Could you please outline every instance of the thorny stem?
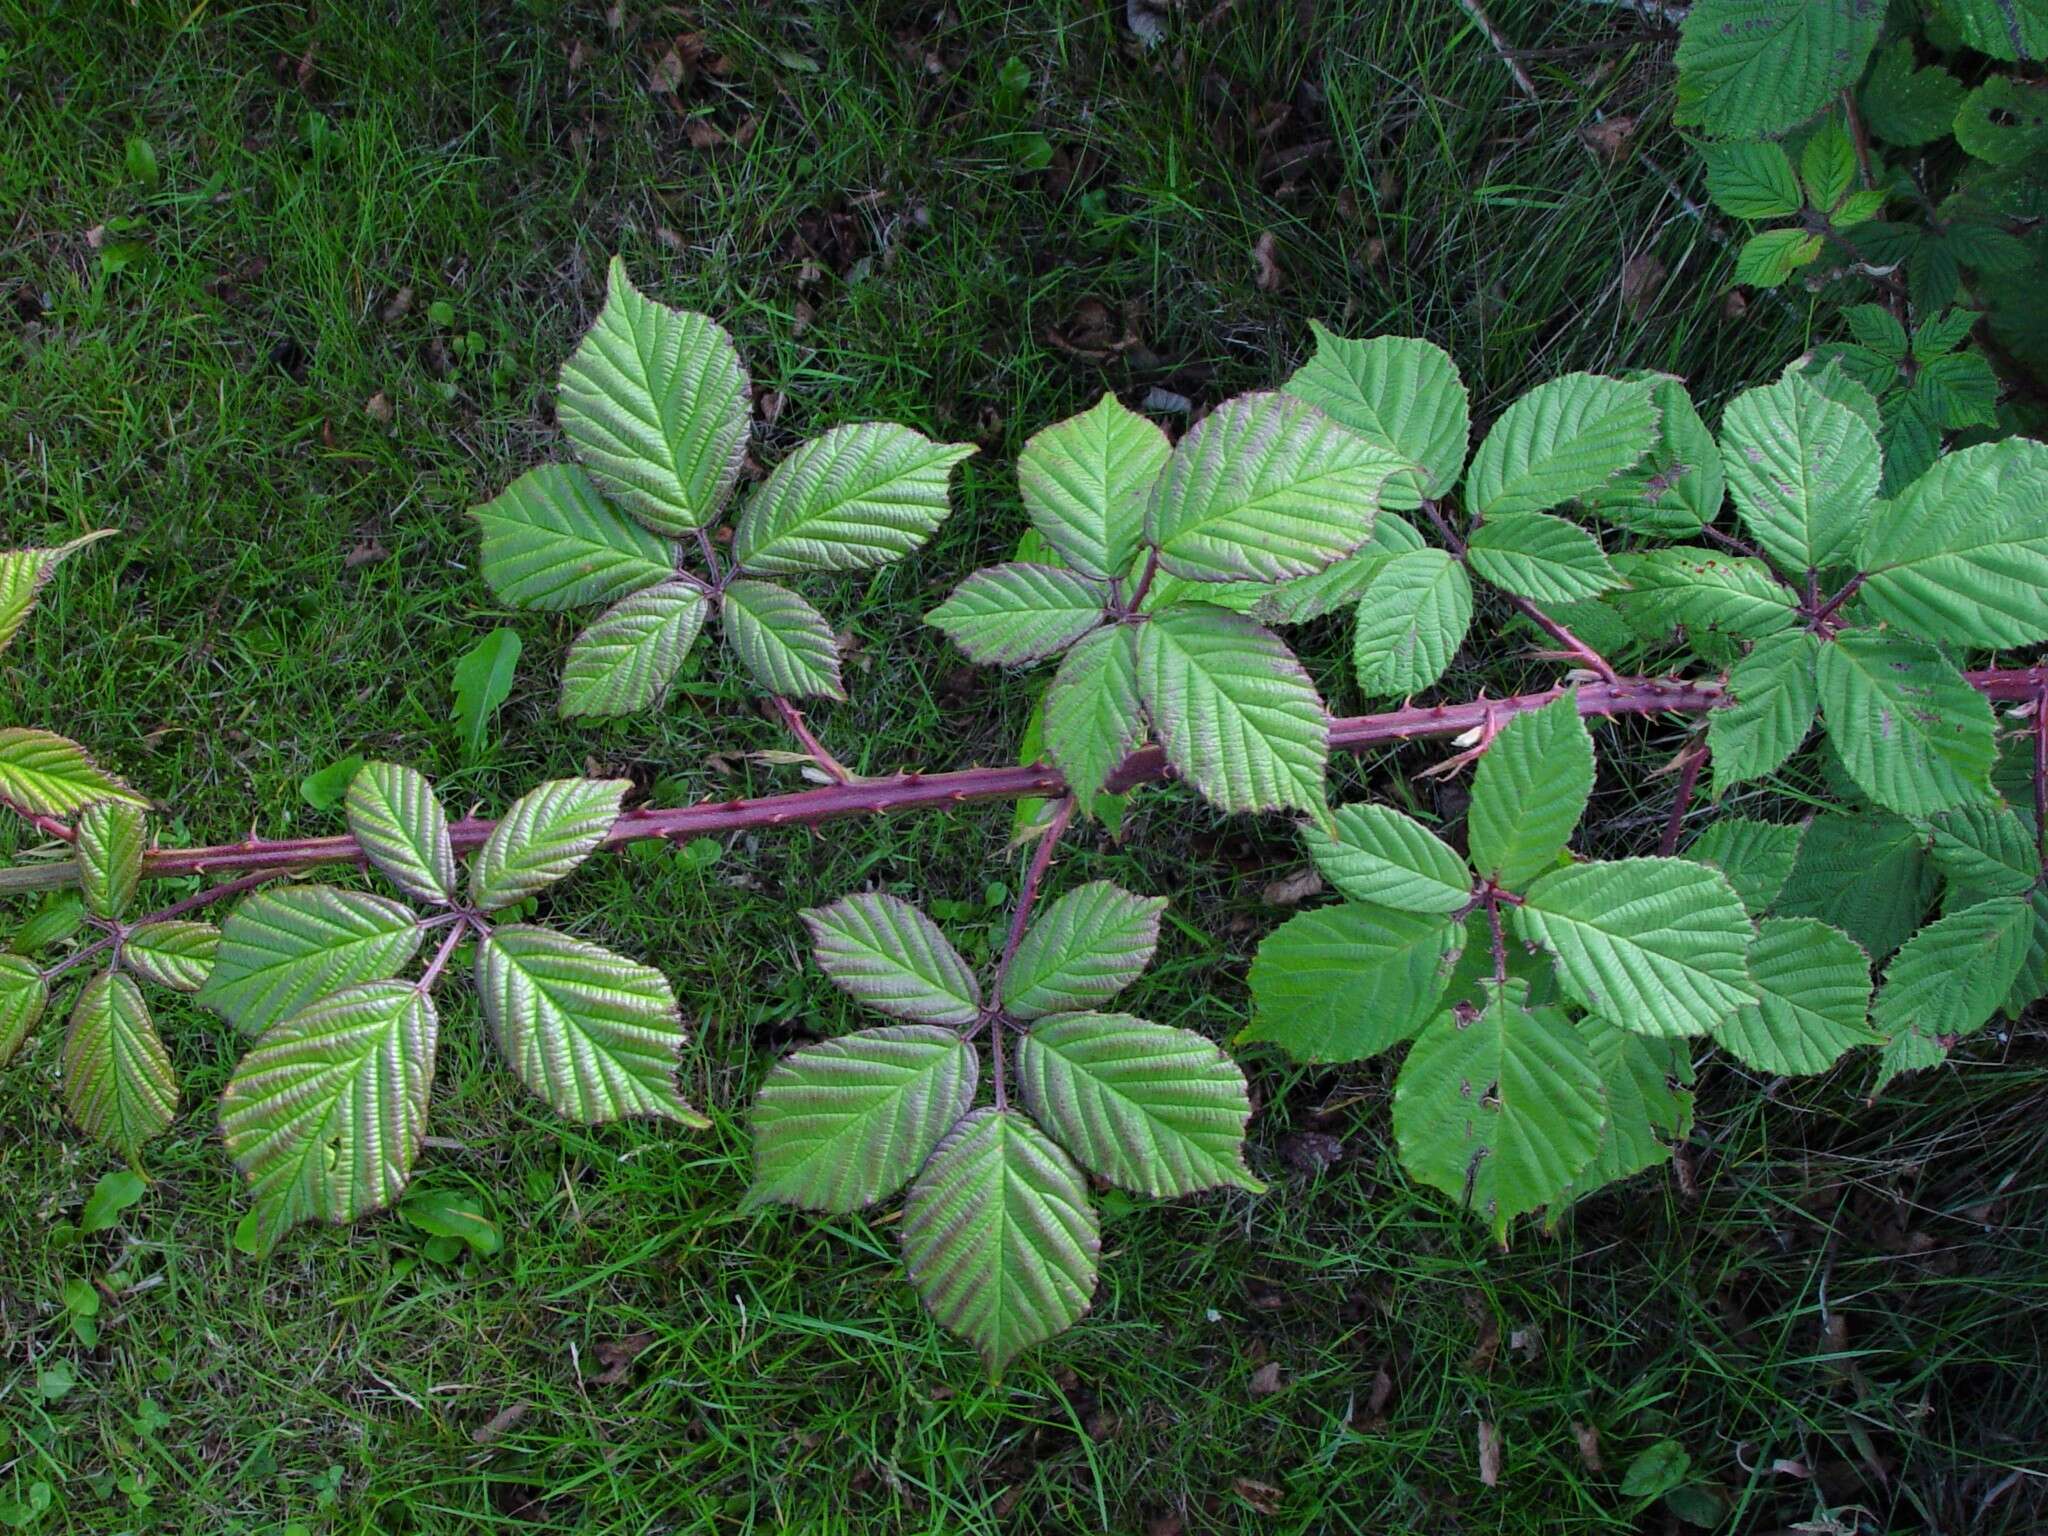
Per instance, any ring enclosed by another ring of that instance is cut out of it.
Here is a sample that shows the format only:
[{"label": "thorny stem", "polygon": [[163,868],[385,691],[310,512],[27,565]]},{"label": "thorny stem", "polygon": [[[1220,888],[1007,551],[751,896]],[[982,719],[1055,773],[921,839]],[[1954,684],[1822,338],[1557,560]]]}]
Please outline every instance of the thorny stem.
[{"label": "thorny stem", "polygon": [[1159,569],[1159,556],[1156,548],[1148,548],[1146,562],[1125,606],[1126,613],[1135,614],[1139,612]]},{"label": "thorny stem", "polygon": [[484,925],[475,919],[466,917],[452,925],[415,986],[422,994],[431,992],[452,953],[466,933],[474,928],[481,938],[486,931]]},{"label": "thorny stem", "polygon": [[2048,878],[2048,686],[2035,695],[2033,783],[2034,803],[2037,825],[2037,851],[2040,871],[2044,878]]},{"label": "thorny stem", "polygon": [[1488,922],[1491,947],[1494,964],[1494,980],[1497,988],[1504,988],[1507,978],[1507,958],[1503,928],[1500,916],[1500,892],[1495,888],[1489,887],[1482,899]]},{"label": "thorny stem", "polygon": [[[1621,683],[1621,677],[1613,666],[1598,652],[1565,626],[1553,619],[1528,599],[1514,593],[1502,592],[1503,596],[1522,614],[1553,638],[1565,653],[1609,684]],[[1452,555],[1462,561],[1467,555],[1467,544],[1453,529],[1434,500],[1424,500],[1422,505]]]},{"label": "thorny stem", "polygon": [[1675,854],[1686,816],[1689,810],[1699,776],[1709,757],[1709,749],[1704,740],[1697,740],[1684,750],[1678,770],[1674,802],[1659,842],[1658,853],[1664,857]]},{"label": "thorny stem", "polygon": [[1859,572],[1812,614],[1811,625],[1818,627],[1825,624],[1863,585],[1865,577]]},{"label": "thorny stem", "polygon": [[716,548],[707,530],[701,527],[694,530],[699,549],[705,561],[707,576],[713,591],[722,591],[726,580]]},{"label": "thorny stem", "polygon": [[856,776],[843,766],[809,728],[802,714],[787,697],[774,695],[771,703],[782,723],[794,736],[819,769],[828,775],[836,784],[847,785],[853,783]]},{"label": "thorny stem", "polygon": [[131,923],[116,923],[106,936],[64,958],[43,974],[46,983],[96,954],[122,942],[133,929],[153,923],[167,922],[252,889],[288,873],[284,868],[267,869],[201,890],[171,905],[140,917]]},{"label": "thorny stem", "polygon": [[1007,1106],[1004,1022],[1000,1014],[1003,987],[1014,956],[1027,929],[1031,913],[1059,842],[1067,831],[1077,808],[1073,794],[1064,795],[1054,807],[1029,863],[1013,911],[1001,956],[994,974],[990,1007],[996,1014],[990,1028],[995,1106],[999,1109]]}]

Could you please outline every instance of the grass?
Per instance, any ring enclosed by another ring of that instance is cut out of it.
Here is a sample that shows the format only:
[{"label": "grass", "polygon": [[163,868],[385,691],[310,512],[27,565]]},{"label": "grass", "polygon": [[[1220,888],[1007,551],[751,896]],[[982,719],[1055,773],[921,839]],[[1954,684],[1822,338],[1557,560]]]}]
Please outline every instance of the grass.
[{"label": "grass", "polygon": [[[618,770],[664,801],[794,784],[793,771],[739,755],[782,743],[712,660],[661,719],[568,730],[552,714],[567,625],[493,611],[462,511],[557,449],[549,389],[616,248],[661,297],[723,317],[779,410],[754,449],[764,463],[833,422],[886,416],[980,443],[946,532],[924,556],[821,595],[856,643],[851,702],[814,718],[855,769],[1007,760],[1031,702],[1027,683],[966,669],[919,620],[953,578],[1015,540],[1014,455],[1028,433],[1111,389],[1208,401],[1283,377],[1317,318],[1349,334],[1426,333],[1457,356],[1484,415],[1556,371],[1650,366],[1686,373],[1704,405],[1773,372],[1808,339],[1796,305],[1726,309],[1727,259],[1647,161],[1689,178],[1654,48],[1609,46],[1606,12],[1498,2],[1494,19],[1530,48],[1543,101],[1526,102],[1456,4],[1192,7],[1147,54],[1102,6],[811,8],[600,6],[142,6],[97,15],[0,0],[0,531],[9,542],[121,529],[67,571],[5,663],[4,720],[64,729],[166,801],[166,841],[332,829],[298,794],[302,776],[356,750],[416,762],[457,802],[498,806],[539,776]],[[558,897],[556,919],[664,967],[694,1023],[685,1086],[718,1122],[706,1135],[557,1124],[490,1061],[471,1005],[449,1004],[421,1187],[484,1199],[506,1236],[500,1254],[445,1263],[402,1218],[298,1235],[263,1263],[230,1247],[242,1199],[208,1114],[238,1049],[216,1018],[174,1003],[161,1009],[188,1107],[144,1160],[150,1191],[114,1232],[80,1236],[78,1205],[112,1161],[62,1124],[52,1028],[0,1078],[0,1507],[39,1531],[1625,1531],[1669,1526],[1618,1486],[1636,1454],[1675,1438],[1742,1531],[1831,1516],[1838,1531],[2038,1529],[2044,1224],[2038,1030],[1864,1106],[1859,1071],[1793,1087],[1710,1070],[1686,1185],[1645,1177],[1502,1251],[1400,1173],[1386,1138],[1385,1066],[1305,1072],[1256,1056],[1255,1159],[1273,1194],[1108,1210],[1103,1286],[1090,1321],[992,1386],[899,1283],[891,1222],[739,1213],[749,1165],[739,1112],[774,1051],[850,1017],[801,962],[792,911],[869,881],[959,903],[955,928],[986,941],[1015,872],[1001,809],[736,842],[705,868],[662,855],[594,864]],[[1063,870],[1174,895],[1179,922],[1134,1008],[1226,1038],[1244,1022],[1243,967],[1274,916],[1258,893],[1298,857],[1282,828],[1212,820],[1184,799],[1152,795],[1121,846],[1079,841]],[[453,660],[500,622],[526,637],[518,684],[480,760],[466,762],[447,714]],[[106,1283],[97,1346],[71,1336],[61,1295],[79,1277]],[[1549,669],[1495,656],[1468,664],[1446,690],[1508,689]],[[1580,136],[1596,112],[1641,123],[1613,163]],[[1335,709],[1350,709],[1335,628],[1310,647]],[[1615,827],[1657,793],[1609,774],[1600,803]],[[1645,302],[1624,298],[1623,271],[1647,255],[1668,274]],[[1361,762],[1352,782],[1389,786],[1427,752]],[[1499,1487],[1478,1480],[1481,1425],[1503,1442]],[[1279,283],[1261,287],[1255,248],[1271,234]],[[650,91],[675,51],[681,91]]]}]

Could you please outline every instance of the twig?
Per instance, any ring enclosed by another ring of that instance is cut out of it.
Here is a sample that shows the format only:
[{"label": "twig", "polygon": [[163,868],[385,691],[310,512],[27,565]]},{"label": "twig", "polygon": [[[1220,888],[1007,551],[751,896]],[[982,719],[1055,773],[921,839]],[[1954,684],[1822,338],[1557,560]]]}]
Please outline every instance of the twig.
[{"label": "twig", "polygon": [[1461,7],[1496,52],[1522,94],[1532,102],[1540,99],[1534,83],[1516,57],[1516,51],[1492,21],[1478,0],[1459,0]]},{"label": "twig", "polygon": [[451,926],[447,935],[440,945],[416,984],[416,990],[423,994],[431,992],[448,960],[466,932],[475,926],[480,934],[487,931],[483,926],[470,919]]},{"label": "twig", "polygon": [[[1058,844],[1070,826],[1077,804],[1072,794],[1067,794],[1055,805],[1029,862],[1013,911],[1001,956],[994,974],[990,1007],[1000,1013],[1002,992],[1010,966],[1028,926],[1029,919]],[[1005,1056],[1002,1018],[996,1017],[990,1027],[995,1107],[1006,1108]]]},{"label": "twig", "polygon": [[842,785],[854,783],[856,777],[831,754],[809,728],[801,712],[784,696],[774,695],[771,702],[785,727],[794,735],[815,764],[835,782]]},{"label": "twig", "polygon": [[1709,757],[1709,748],[1703,738],[1689,745],[1682,754],[1678,770],[1674,802],[1658,845],[1659,855],[1670,856],[1676,853],[1679,840],[1700,774]]},{"label": "twig", "polygon": [[2035,811],[2037,823],[2037,851],[2040,870],[2044,878],[2048,878],[2048,686],[2035,696],[2033,786]]},{"label": "twig", "polygon": [[1159,556],[1156,547],[1148,550],[1146,562],[1125,606],[1125,611],[1134,614],[1139,612],[1159,569]]},{"label": "twig", "polygon": [[1511,605],[1551,636],[1569,655],[1609,684],[1619,684],[1622,680],[1615,668],[1598,652],[1567,627],[1549,616],[1530,600],[1517,594],[1504,593]]},{"label": "twig", "polygon": [[1581,0],[1581,4],[1596,4],[1633,12],[1647,19],[1658,21],[1675,27],[1683,22],[1691,7],[1668,0]]}]

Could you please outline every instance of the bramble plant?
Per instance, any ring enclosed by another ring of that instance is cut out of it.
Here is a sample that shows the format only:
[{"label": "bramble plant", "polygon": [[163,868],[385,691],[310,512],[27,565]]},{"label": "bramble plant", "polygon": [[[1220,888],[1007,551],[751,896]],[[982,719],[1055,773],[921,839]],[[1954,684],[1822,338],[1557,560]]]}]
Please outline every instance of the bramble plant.
[{"label": "bramble plant", "polygon": [[[1767,1074],[1815,1073],[1875,1046],[1879,1088],[2048,990],[2048,666],[1980,664],[2048,637],[2048,449],[2020,437],[1949,453],[1887,492],[1883,411],[1846,355],[1809,358],[1729,402],[1711,432],[1675,377],[1566,375],[1512,402],[1468,454],[1472,409],[1452,359],[1427,341],[1315,334],[1314,355],[1282,388],[1221,402],[1177,442],[1112,398],[1033,437],[1018,462],[1029,556],[971,574],[929,618],[977,661],[1054,667],[1036,726],[1048,762],[857,778],[835,760],[786,697],[838,690],[837,671],[783,667],[822,618],[761,638],[732,593],[766,575],[855,569],[909,554],[940,524],[956,449],[895,427],[838,428],[790,457],[748,497],[725,562],[704,529],[735,486],[746,429],[744,373],[718,327],[640,296],[614,263],[607,306],[564,370],[563,425],[587,466],[538,469],[481,509],[484,581],[528,605],[616,604],[570,647],[564,712],[651,707],[713,610],[824,783],[791,794],[627,810],[624,780],[545,783],[498,820],[449,822],[423,777],[391,763],[366,763],[347,785],[347,836],[149,849],[142,798],[48,732],[0,732],[0,795],[72,855],[0,870],[0,888],[54,891],[0,962],[0,1043],[19,1044],[63,973],[102,960],[75,1007],[65,1089],[81,1125],[132,1154],[176,1105],[135,979],[189,988],[255,1039],[222,1098],[222,1133],[256,1194],[241,1240],[262,1250],[302,1218],[346,1219],[394,1200],[422,1143],[437,1027],[431,992],[466,945],[491,1030],[522,1080],[571,1119],[651,1115],[698,1125],[673,1080],[682,1033],[669,983],[646,966],[506,915],[602,847],[1005,799],[1037,801],[1005,943],[985,983],[928,916],[893,893],[859,891],[804,914],[822,971],[890,1024],[823,1036],[770,1070],[755,1101],[753,1201],[851,1213],[902,1191],[905,1271],[932,1313],[1000,1367],[1083,1314],[1095,1288],[1099,1230],[1084,1171],[1149,1197],[1264,1188],[1243,1158],[1250,1097],[1242,1071],[1207,1037],[1108,1010],[1153,956],[1163,903],[1096,880],[1037,907],[1062,840],[1145,784],[1172,776],[1224,811],[1292,813],[1337,902],[1292,916],[1259,944],[1243,1041],[1328,1064],[1404,1048],[1392,1112],[1401,1165],[1507,1238],[1515,1222],[1656,1164],[1690,1133],[1696,1040]],[[1356,687],[1391,702],[1433,689],[1486,614],[1530,626],[1568,673],[1543,691],[1338,718],[1277,629],[1351,610]],[[1601,720],[1704,717],[1674,755],[1672,804],[1654,854],[1592,857]],[[1329,754],[1432,737],[1456,742],[1439,774],[1476,764],[1463,825],[1432,826],[1388,804],[1329,804]],[[0,564],[0,632],[11,633],[67,546]],[[409,900],[314,884],[255,889],[306,869],[367,861]],[[141,879],[228,876],[143,919],[125,918]],[[1720,798],[1746,784],[1742,816],[1694,804],[1703,781]],[[242,896],[217,933],[189,914]],[[417,980],[397,978],[433,937]],[[704,572],[676,574],[691,542]]]}]

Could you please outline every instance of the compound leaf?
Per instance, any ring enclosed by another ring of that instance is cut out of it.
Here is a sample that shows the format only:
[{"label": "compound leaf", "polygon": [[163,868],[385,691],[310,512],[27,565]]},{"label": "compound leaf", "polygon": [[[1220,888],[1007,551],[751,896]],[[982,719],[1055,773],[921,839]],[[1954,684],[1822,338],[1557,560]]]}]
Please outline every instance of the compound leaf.
[{"label": "compound leaf", "polygon": [[1934,10],[1952,27],[1965,46],[2006,62],[2038,62],[2048,55],[2048,7],[2039,0],[1934,0]]},{"label": "compound leaf", "polygon": [[944,604],[928,615],[926,621],[946,634],[972,659],[983,664],[1017,665],[1036,661],[1066,650],[1103,622],[1106,593],[1098,584],[1075,572],[1043,564],[1016,562],[976,571],[958,586]]},{"label": "compound leaf", "polygon": [[1693,639],[1722,634],[1752,639],[1784,631],[1794,622],[1796,594],[1775,577],[1763,561],[1689,547],[1656,549],[1627,559],[1624,571],[1631,589],[1612,599],[1639,629],[1658,633],[1683,627]]},{"label": "compound leaf", "polygon": [[344,802],[349,828],[371,862],[407,894],[440,904],[453,900],[456,891],[457,868],[445,810],[427,778],[411,768],[387,762],[367,762],[350,780]]},{"label": "compound leaf", "polygon": [[494,499],[470,510],[481,531],[481,572],[491,591],[516,608],[555,611],[605,603],[670,579],[676,568],[677,546],[614,510],[602,500],[586,472],[572,465],[544,465],[518,478]]},{"label": "compound leaf", "polygon": [[117,972],[101,972],[84,984],[72,1012],[63,1047],[63,1088],[66,1105],[75,1122],[96,1139],[131,1155],[146,1141],[167,1129],[175,1115],[178,1093],[176,1077],[145,1000],[132,979]]},{"label": "compound leaf", "polygon": [[5,1065],[41,1018],[48,1002],[48,986],[39,967],[32,961],[20,955],[0,954],[0,1065]]},{"label": "compound leaf", "polygon": [[1386,806],[1361,802],[1335,811],[1333,833],[1309,825],[1303,832],[1316,865],[1340,894],[1350,900],[1409,912],[1442,914],[1458,911],[1471,903],[1473,881],[1465,860],[1434,833],[1409,816]]},{"label": "compound leaf", "polygon": [[86,806],[77,817],[75,847],[79,868],[79,882],[88,909],[101,917],[118,918],[126,911],[138,888],[148,836],[147,814],[138,806],[124,801],[100,800]]},{"label": "compound leaf", "polygon": [[221,930],[210,923],[187,920],[168,920],[137,925],[128,932],[120,947],[123,963],[141,978],[179,992],[198,992],[212,972],[221,940]]},{"label": "compound leaf", "polygon": [[1093,408],[1043,430],[1029,440],[1018,457],[1017,474],[1024,505],[1032,523],[1067,563],[1083,573],[1105,580],[1128,572],[1143,537],[1145,510],[1151,490],[1172,453],[1165,432],[1106,393]]},{"label": "compound leaf", "polygon": [[1700,152],[1705,168],[1708,193],[1715,206],[1731,216],[1751,221],[1791,218],[1799,213],[1805,204],[1791,161],[1783,147],[1775,142],[1746,140],[1704,146]]},{"label": "compound leaf", "polygon": [[1353,658],[1360,686],[1368,695],[1402,698],[1434,683],[1443,673],[1465,638],[1473,613],[1472,589],[1463,565],[1439,548],[1427,547],[1389,556],[1373,572],[1358,605]]},{"label": "compound leaf", "polygon": [[1104,880],[1077,887],[1043,909],[1020,941],[1002,978],[1002,1007],[1012,1018],[1027,1019],[1046,1014],[1086,1010],[1107,1001],[1138,977],[1148,965],[1157,946],[1160,916],[1167,904],[1164,898],[1140,897]]},{"label": "compound leaf", "polygon": [[733,548],[734,563],[752,575],[869,568],[895,562],[919,548],[949,515],[948,484],[952,468],[976,451],[973,445],[938,443],[907,427],[891,423],[861,423],[836,428],[796,449],[750,497],[739,522]]},{"label": "compound leaf", "polygon": [[36,728],[0,727],[0,801],[28,814],[67,817],[98,800],[117,800],[146,809],[148,802],[120,780],[100,769],[83,747],[61,736]]},{"label": "compound leaf", "polygon": [[1464,926],[1440,914],[1416,914],[1358,902],[1297,914],[1265,938],[1255,955],[1249,978],[1254,1017],[1238,1041],[1276,1043],[1295,1060],[1314,1063],[1355,1061],[1377,1054],[1409,1037],[1435,1013],[1464,938]]},{"label": "compound leaf", "polygon": [[1470,426],[1469,398],[1453,360],[1442,348],[1422,339],[1386,336],[1360,340],[1345,339],[1310,321],[1316,347],[1309,361],[1286,382],[1285,391],[1318,407],[1344,428],[1399,455],[1412,468],[1392,476],[1383,488],[1381,505],[1397,510],[1418,506],[1423,497],[1440,498],[1453,487],[1467,452]]},{"label": "compound leaf", "polygon": [[1655,443],[1659,421],[1651,384],[1575,372],[1536,387],[1509,406],[1480,443],[1465,480],[1468,508],[1488,520],[1510,514],[1538,512],[1595,492],[1642,459]]},{"label": "compound leaf", "polygon": [[2031,814],[2024,818],[2010,804],[1988,800],[1973,802],[1928,818],[1918,825],[1929,840],[1929,850],[1935,867],[1958,888],[1988,896],[2021,894],[2033,887],[2042,876]]},{"label": "compound leaf", "polygon": [[1511,718],[1488,747],[1475,772],[1467,828],[1473,868],[1516,891],[1556,863],[1585,810],[1595,778],[1592,740],[1578,712],[1576,690],[1570,690],[1538,709]]},{"label": "compound leaf", "polygon": [[1820,702],[1815,669],[1821,642],[1803,629],[1762,639],[1730,669],[1727,687],[1731,702],[1709,712],[1707,722],[1713,780],[1717,797],[1736,784],[1763,777],[1779,768],[1803,742],[1812,727]]},{"label": "compound leaf", "polygon": [[[1208,601],[1246,613],[1266,624],[1301,624],[1358,602],[1366,593],[1374,576],[1391,555],[1425,547],[1419,533],[1396,513],[1384,512],[1375,521],[1372,536],[1357,550],[1319,571],[1275,586],[1253,582],[1212,585],[1204,595]],[[1221,601],[1227,594],[1235,598],[1241,590],[1250,598],[1247,606]]]},{"label": "compound leaf", "polygon": [[710,604],[696,585],[674,580],[629,595],[601,614],[570,646],[563,673],[560,712],[564,717],[621,715],[656,707],[664,700],[676,674],[699,635]]},{"label": "compound leaf", "polygon": [[1095,815],[1106,778],[1145,738],[1145,720],[1138,685],[1135,641],[1131,628],[1116,626],[1096,630],[1082,639],[1065,655],[1044,697],[1043,737],[1046,753],[1060,771],[1083,814]]},{"label": "compound leaf", "polygon": [[1888,966],[1872,1012],[1872,1021],[1883,1036],[1890,1040],[1909,1033],[1945,1044],[1945,1037],[1965,1036],[1983,1027],[2004,1000],[2028,958],[2036,914],[2025,896],[2002,896],[1953,911],[1927,925],[1905,943]]},{"label": "compound leaf", "polygon": [[1848,933],[1875,959],[1889,954],[1917,929],[1940,881],[1921,836],[1909,822],[1881,811],[1848,814],[1822,813],[1809,823],[1791,873],[1775,903],[1780,915],[1816,917]]},{"label": "compound leaf", "polygon": [[1650,375],[1652,402],[1659,414],[1657,434],[1646,459],[1581,498],[1588,510],[1613,525],[1663,537],[1690,537],[1719,515],[1725,495],[1725,476],[1716,441],[1699,415],[1682,382],[1668,375]]},{"label": "compound leaf", "polygon": [[1564,1198],[1573,1200],[1668,1160],[1672,1146],[1689,1135],[1693,1121],[1692,1066],[1678,1041],[1653,1039],[1619,1027],[1598,1016],[1586,1016],[1576,1026],[1594,1060],[1605,1091],[1607,1113],[1595,1156],[1574,1176]]},{"label": "compound leaf", "polygon": [[1801,371],[1789,370],[1777,382],[1736,395],[1722,414],[1721,456],[1739,517],[1768,557],[1789,576],[1801,579],[1806,571],[1835,569],[1850,560],[1880,485],[1881,456],[1875,431],[1851,407],[1831,398]]},{"label": "compound leaf", "polygon": [[1868,1024],[1872,988],[1869,957],[1847,934],[1813,918],[1768,916],[1760,924],[1750,950],[1750,966],[1759,996],[1719,1022],[1713,1033],[1719,1045],[1760,1072],[1807,1076],[1828,1069],[1851,1047],[1878,1041]]},{"label": "compound leaf", "polygon": [[914,1021],[964,1028],[979,1020],[981,1004],[980,988],[970,968],[947,938],[922,911],[902,899],[882,893],[856,893],[822,908],[807,909],[800,914],[812,935],[818,966],[844,991],[875,1010]]},{"label": "compound leaf", "polygon": [[1467,557],[1472,571],[1493,585],[1536,601],[1557,603],[1583,601],[1622,584],[1599,543],[1586,529],[1546,513],[1522,512],[1491,516],[1469,538]]},{"label": "compound leaf", "polygon": [[1759,915],[1772,908],[1795,866],[1806,830],[1804,825],[1767,823],[1739,817],[1723,817],[1713,822],[1684,849],[1682,857],[1720,869],[1752,915]]},{"label": "compound leaf", "polygon": [[576,778],[547,781],[518,799],[493,829],[472,862],[469,881],[473,902],[486,911],[512,904],[566,877],[602,844],[619,814],[625,793],[632,787],[629,780]]},{"label": "compound leaf", "polygon": [[416,952],[421,939],[414,913],[400,904],[379,896],[321,885],[298,885],[262,891],[242,901],[223,923],[214,966],[196,1000],[220,1013],[245,1034],[257,1036],[317,998],[351,985],[392,977]]},{"label": "compound leaf", "polygon": [[1831,741],[1849,775],[1874,802],[1907,816],[1923,816],[1989,796],[1997,729],[1988,703],[1935,647],[1903,635],[1849,629],[1820,648],[1817,675],[1820,709]]},{"label": "compound leaf", "polygon": [[776,583],[756,580],[735,580],[725,588],[720,612],[727,643],[759,686],[778,694],[844,699],[837,644],[830,623],[801,595]]},{"label": "compound leaf", "polygon": [[1678,73],[1676,122],[1718,138],[1769,138],[1783,133],[1818,113],[1841,90],[1854,84],[1879,33],[1885,7],[1865,0],[1698,0],[1682,20],[1676,62]]}]

